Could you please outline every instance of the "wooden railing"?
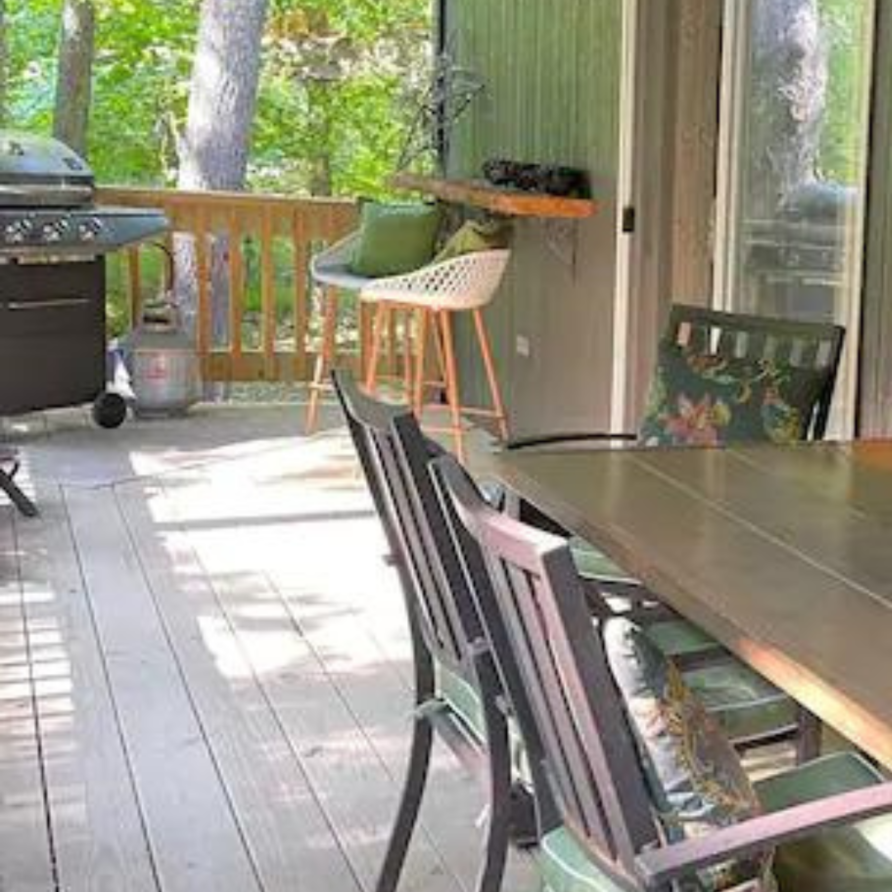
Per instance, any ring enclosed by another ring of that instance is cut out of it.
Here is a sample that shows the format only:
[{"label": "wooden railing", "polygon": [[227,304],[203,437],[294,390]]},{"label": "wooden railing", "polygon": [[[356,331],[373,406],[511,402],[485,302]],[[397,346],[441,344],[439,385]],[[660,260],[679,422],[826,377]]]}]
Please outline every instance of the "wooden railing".
[{"label": "wooden railing", "polygon": [[[169,250],[177,252],[177,276],[190,280],[176,282],[178,293],[193,292],[195,304],[194,330],[204,381],[306,381],[310,375],[318,341],[318,298],[309,279],[308,265],[311,252],[346,235],[356,224],[357,209],[353,201],[330,199],[297,199],[271,195],[120,188],[101,188],[97,197],[104,204],[159,208],[167,214],[172,227],[165,241]],[[119,255],[123,267],[118,278],[128,294],[131,320],[137,319],[143,301],[161,287],[172,287],[157,248],[145,244]]]}]

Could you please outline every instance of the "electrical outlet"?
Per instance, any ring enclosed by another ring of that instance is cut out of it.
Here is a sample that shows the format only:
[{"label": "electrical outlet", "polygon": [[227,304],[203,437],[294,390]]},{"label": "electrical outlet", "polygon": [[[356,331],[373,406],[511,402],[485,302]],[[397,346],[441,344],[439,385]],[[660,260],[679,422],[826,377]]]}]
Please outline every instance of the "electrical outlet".
[{"label": "electrical outlet", "polygon": [[525,335],[517,334],[515,342],[515,349],[517,354],[525,358],[529,358],[531,354],[531,347],[529,338]]}]

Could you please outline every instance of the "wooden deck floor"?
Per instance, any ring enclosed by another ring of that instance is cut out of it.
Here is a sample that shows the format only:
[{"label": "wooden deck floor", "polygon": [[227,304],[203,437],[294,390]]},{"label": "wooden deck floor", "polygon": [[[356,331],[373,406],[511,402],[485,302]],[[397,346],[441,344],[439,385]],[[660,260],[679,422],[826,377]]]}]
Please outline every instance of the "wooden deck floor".
[{"label": "wooden deck floor", "polygon": [[[302,410],[292,407],[200,409],[189,419],[130,423],[115,433],[98,431],[75,409],[6,423],[2,439],[20,446],[25,462],[22,479],[42,508],[38,520],[24,520],[0,503],[0,891],[125,892],[285,892],[358,892],[372,889],[402,777],[409,731],[409,651],[396,578],[382,560],[384,542],[344,433],[331,413],[328,429],[312,438],[301,437]],[[483,798],[447,752],[440,751],[402,889],[447,892],[472,888],[479,834],[474,824]],[[528,861],[514,856],[505,889],[523,892],[538,887]]]}]

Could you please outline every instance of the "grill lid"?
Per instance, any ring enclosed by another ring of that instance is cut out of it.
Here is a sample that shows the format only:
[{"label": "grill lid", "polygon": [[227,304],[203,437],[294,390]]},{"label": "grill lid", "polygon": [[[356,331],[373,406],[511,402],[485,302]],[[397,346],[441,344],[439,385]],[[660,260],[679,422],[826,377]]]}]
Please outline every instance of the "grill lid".
[{"label": "grill lid", "polygon": [[47,206],[70,207],[86,205],[92,201],[94,181],[93,173],[85,161],[61,142],[51,138],[9,130],[0,130],[0,206]]},{"label": "grill lid", "polygon": [[74,258],[92,258],[165,232],[169,222],[162,211],[157,209],[103,207],[94,205],[94,176],[86,162],[57,139],[0,129],[0,263],[24,259],[41,262]]}]

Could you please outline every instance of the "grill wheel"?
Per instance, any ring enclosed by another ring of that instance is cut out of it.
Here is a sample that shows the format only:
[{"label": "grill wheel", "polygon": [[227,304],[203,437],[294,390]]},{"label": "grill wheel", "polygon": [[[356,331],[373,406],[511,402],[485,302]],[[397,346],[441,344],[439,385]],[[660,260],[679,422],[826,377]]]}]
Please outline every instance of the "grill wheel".
[{"label": "grill wheel", "polygon": [[125,400],[119,394],[112,392],[103,392],[94,402],[92,408],[92,417],[97,425],[106,429],[113,429],[118,427],[126,420],[127,408]]}]

